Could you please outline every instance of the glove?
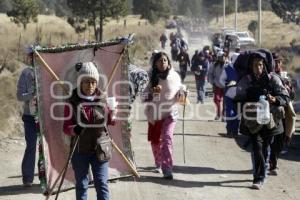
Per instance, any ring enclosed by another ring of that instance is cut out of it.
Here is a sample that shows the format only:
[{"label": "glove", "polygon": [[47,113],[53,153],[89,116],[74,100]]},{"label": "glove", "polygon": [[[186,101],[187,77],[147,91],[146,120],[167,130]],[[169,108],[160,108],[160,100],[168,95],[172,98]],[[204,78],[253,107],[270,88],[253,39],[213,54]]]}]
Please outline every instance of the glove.
[{"label": "glove", "polygon": [[83,129],[84,128],[79,125],[76,125],[73,130],[74,131],[76,135],[81,135],[81,133]]}]

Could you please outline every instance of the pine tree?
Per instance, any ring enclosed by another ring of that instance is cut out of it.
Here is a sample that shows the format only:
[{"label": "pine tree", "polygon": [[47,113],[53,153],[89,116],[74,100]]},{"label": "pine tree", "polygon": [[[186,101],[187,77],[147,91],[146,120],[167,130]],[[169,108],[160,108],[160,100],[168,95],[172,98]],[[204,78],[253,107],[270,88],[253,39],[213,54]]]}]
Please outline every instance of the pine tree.
[{"label": "pine tree", "polygon": [[[117,18],[121,16],[124,16],[127,12],[127,5],[128,5],[126,0],[75,0],[77,1],[71,0],[67,0],[67,3],[73,13],[73,18],[82,20],[84,19],[88,20],[88,25],[93,26],[94,30],[95,37],[97,41],[102,41],[103,39],[103,30],[104,24],[108,17]],[[99,27],[96,26],[99,21]],[[71,20],[69,19],[69,21],[73,21]]]},{"label": "pine tree", "polygon": [[27,24],[32,21],[35,22],[37,22],[37,18],[39,11],[39,1],[37,0],[11,0],[12,6],[12,10],[8,11],[7,14],[11,19],[14,23],[19,24],[17,25],[22,24],[25,30],[26,30]]},{"label": "pine tree", "polygon": [[288,10],[288,12],[292,12],[299,11],[300,9],[300,1],[298,0],[271,0],[271,5],[273,10],[279,17],[283,18]]},{"label": "pine tree", "polygon": [[141,14],[141,18],[148,19],[150,23],[154,24],[155,23],[160,19],[158,18],[167,18],[170,16],[171,12],[171,8],[168,0],[133,0],[133,10],[135,14]]}]

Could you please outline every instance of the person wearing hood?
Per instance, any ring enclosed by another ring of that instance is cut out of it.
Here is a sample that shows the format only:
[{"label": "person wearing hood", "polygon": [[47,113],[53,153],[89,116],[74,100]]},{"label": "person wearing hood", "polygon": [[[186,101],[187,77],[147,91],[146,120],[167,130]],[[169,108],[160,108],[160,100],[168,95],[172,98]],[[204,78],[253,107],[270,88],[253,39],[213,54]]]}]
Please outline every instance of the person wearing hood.
[{"label": "person wearing hood", "polygon": [[175,59],[179,62],[179,66],[180,74],[182,82],[183,82],[186,76],[188,67],[191,65],[191,60],[190,62],[189,54],[188,54],[186,49],[183,47],[180,48],[180,52],[177,56],[177,59]]},{"label": "person wearing hood", "polygon": [[109,160],[111,156],[112,148],[108,131],[107,125],[114,125],[113,116],[116,110],[112,105],[107,104],[107,99],[105,93],[101,92],[98,87],[99,79],[99,73],[96,64],[92,62],[78,62],[75,67],[78,74],[77,81],[77,87],[72,92],[71,96],[67,101],[64,111],[65,120],[63,126],[64,133],[71,136],[71,144],[70,149],[75,148],[71,161],[74,172],[76,183],[76,200],[87,200],[89,181],[88,174],[90,165],[92,170],[95,188],[97,195],[97,199],[108,200],[109,198],[108,178]]},{"label": "person wearing hood", "polygon": [[[288,94],[281,81],[277,76],[270,74],[266,67],[266,58],[265,54],[257,52],[252,54],[249,64],[249,71],[250,73],[242,77],[237,86],[235,100],[239,101],[242,105],[242,114],[240,126],[240,133],[249,136],[252,145],[253,179],[252,189],[261,189],[267,176],[267,170],[269,166],[269,149],[274,135],[281,134],[283,131],[283,126],[282,119],[284,114],[283,111],[285,106],[287,106],[288,99]],[[269,103],[270,117],[267,124],[260,124],[257,118],[257,107],[263,105],[257,104],[263,95]]]},{"label": "person wearing hood", "polygon": [[209,62],[205,57],[204,53],[202,52],[200,52],[195,60],[192,65],[191,70],[194,73],[195,77],[196,86],[197,94],[197,103],[199,103],[203,104],[205,99],[207,76],[209,68]]},{"label": "person wearing hood", "polygon": [[222,86],[223,89],[224,87],[224,98],[225,116],[227,135],[229,137],[235,137],[238,135],[239,129],[239,116],[237,110],[237,105],[233,98],[234,98],[235,94],[235,92],[234,87],[235,87],[238,80],[237,72],[236,71],[234,67],[234,63],[228,63],[224,68],[220,76],[220,80],[219,81]]},{"label": "person wearing hood", "polygon": [[165,49],[165,45],[168,39],[167,36],[168,35],[164,32],[165,33],[162,33],[160,37],[161,47],[163,49]]},{"label": "person wearing hood", "polygon": [[142,101],[146,103],[145,112],[148,122],[148,140],[151,144],[155,165],[155,172],[160,173],[162,169],[164,179],[173,180],[173,138],[174,130],[178,114],[177,102],[180,97],[181,80],[179,74],[173,69],[169,58],[165,52],[159,52],[154,57],[153,64],[149,72],[150,81],[142,96]]}]

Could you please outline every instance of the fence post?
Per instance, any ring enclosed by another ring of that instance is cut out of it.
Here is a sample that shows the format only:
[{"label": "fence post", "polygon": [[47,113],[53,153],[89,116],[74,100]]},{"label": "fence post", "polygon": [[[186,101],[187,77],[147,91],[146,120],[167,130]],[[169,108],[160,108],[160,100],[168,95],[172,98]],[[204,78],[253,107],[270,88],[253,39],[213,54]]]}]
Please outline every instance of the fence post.
[{"label": "fence post", "polygon": [[48,45],[50,48],[51,44],[51,41],[52,37],[51,39],[51,34],[50,32],[49,37]]},{"label": "fence post", "polygon": [[19,61],[20,61],[19,57],[20,53],[20,49],[21,37],[21,32],[19,36],[18,47],[18,58],[17,56],[18,60]]}]

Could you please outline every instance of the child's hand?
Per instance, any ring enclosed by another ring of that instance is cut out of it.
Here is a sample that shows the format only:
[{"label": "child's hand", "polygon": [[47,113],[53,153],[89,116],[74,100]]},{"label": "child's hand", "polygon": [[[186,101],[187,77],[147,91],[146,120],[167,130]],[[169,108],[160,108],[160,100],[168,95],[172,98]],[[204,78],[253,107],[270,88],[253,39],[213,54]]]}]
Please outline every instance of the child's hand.
[{"label": "child's hand", "polygon": [[162,86],[160,85],[155,86],[157,87],[153,87],[153,93],[160,93],[162,89]]}]

